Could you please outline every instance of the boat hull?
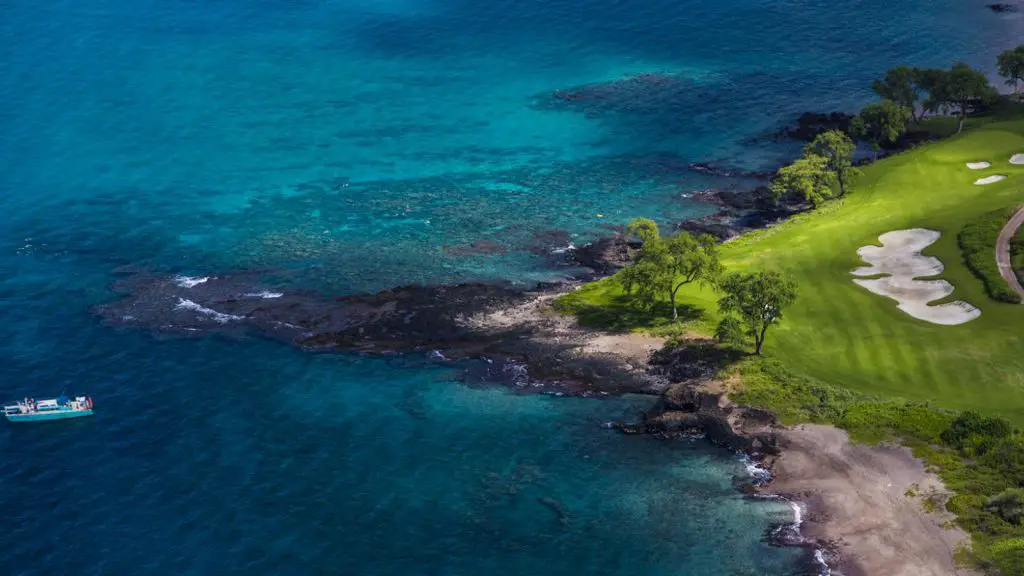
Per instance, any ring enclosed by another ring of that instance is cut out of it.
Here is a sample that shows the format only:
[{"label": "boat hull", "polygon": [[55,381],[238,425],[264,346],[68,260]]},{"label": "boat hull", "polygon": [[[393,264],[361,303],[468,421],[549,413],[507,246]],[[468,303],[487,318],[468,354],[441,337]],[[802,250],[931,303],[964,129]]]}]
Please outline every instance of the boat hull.
[{"label": "boat hull", "polygon": [[31,422],[57,420],[75,418],[93,415],[93,409],[86,409],[84,410],[66,410],[20,414],[5,414],[6,418],[12,422]]}]

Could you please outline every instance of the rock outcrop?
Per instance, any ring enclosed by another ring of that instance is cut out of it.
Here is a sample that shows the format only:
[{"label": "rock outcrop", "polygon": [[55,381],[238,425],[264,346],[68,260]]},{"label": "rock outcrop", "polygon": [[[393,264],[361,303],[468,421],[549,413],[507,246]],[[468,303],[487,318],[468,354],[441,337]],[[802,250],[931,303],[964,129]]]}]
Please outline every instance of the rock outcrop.
[{"label": "rock outcrop", "polygon": [[671,387],[661,398],[657,406],[647,416],[644,425],[645,431],[670,433],[691,430],[700,431],[712,442],[732,450],[769,455],[779,454],[778,442],[774,429],[777,422],[773,414],[764,410],[733,404],[725,392],[710,384],[679,383]]},{"label": "rock outcrop", "polygon": [[604,237],[571,251],[571,257],[574,262],[581,266],[589,268],[599,275],[610,275],[620,270],[632,262],[632,258],[641,246],[640,242],[627,240],[620,235],[608,237]]}]

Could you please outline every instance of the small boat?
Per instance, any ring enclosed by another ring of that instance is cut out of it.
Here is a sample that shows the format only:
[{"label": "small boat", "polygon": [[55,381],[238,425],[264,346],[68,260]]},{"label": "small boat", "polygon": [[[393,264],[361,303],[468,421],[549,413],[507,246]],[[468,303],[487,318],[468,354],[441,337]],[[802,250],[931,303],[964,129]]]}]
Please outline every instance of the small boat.
[{"label": "small boat", "polygon": [[72,399],[62,395],[54,399],[36,400],[29,398],[3,406],[3,413],[8,420],[14,422],[22,422],[56,420],[93,415],[93,402],[89,396],[79,396]]}]

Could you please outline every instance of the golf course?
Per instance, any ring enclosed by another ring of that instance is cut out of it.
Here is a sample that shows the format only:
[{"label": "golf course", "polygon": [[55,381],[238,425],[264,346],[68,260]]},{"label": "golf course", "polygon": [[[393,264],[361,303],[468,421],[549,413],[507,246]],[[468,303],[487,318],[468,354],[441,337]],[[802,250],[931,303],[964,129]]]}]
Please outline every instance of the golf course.
[{"label": "golf course", "polygon": [[[1024,305],[993,301],[981,280],[968,268],[957,237],[967,224],[993,212],[1024,204],[1024,165],[1011,164],[1010,157],[1024,151],[1024,115],[1019,112],[998,117],[971,119],[963,133],[897,154],[863,167],[845,196],[771,227],[739,237],[720,246],[720,260],[727,272],[779,271],[797,282],[799,297],[769,334],[763,353],[801,376],[824,384],[874,396],[930,403],[936,407],[1002,416],[1019,425],[1024,424],[1024,348],[1020,333],[1024,323]],[[928,229],[941,235],[923,249],[923,255],[937,258],[945,269],[929,279],[945,279],[955,290],[932,305],[961,301],[981,314],[954,326],[917,319],[897,307],[898,302],[857,285],[851,272],[866,265],[857,250],[866,246],[880,246],[880,235],[908,229]],[[610,318],[623,310],[621,286],[614,276],[586,286],[565,298],[563,309],[577,312],[582,320]],[[689,311],[688,331],[710,336],[717,321],[719,292],[696,283],[685,286],[678,299]],[[642,329],[649,326],[621,321],[604,324],[619,328]],[[996,174],[1006,178],[979,186],[975,181]],[[970,169],[967,163],[990,163],[983,169]],[[989,251],[995,267],[995,241]]]}]

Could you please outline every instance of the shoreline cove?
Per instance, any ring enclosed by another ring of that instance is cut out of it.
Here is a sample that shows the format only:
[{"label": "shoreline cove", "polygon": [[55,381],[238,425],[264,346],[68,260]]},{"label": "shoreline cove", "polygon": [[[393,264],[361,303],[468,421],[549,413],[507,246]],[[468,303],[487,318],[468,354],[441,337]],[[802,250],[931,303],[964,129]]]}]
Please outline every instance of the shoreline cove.
[{"label": "shoreline cove", "polygon": [[[615,333],[580,326],[575,317],[561,315],[551,309],[553,298],[572,291],[578,284],[543,286],[538,291],[502,295],[496,301],[489,291],[482,302],[456,298],[456,309],[447,319],[450,341],[418,335],[418,342],[401,336],[381,346],[385,334],[371,335],[374,323],[384,321],[388,330],[413,325],[411,316],[427,309],[409,312],[394,301],[369,303],[354,297],[364,308],[356,319],[315,336],[317,346],[297,345],[311,350],[338,350],[370,355],[417,354],[423,361],[460,368],[465,385],[500,385],[524,394],[597,397],[639,392],[657,398],[655,405],[636,422],[606,422],[600,426],[627,434],[653,434],[667,440],[694,436],[739,453],[750,480],[737,488],[749,497],[779,499],[791,503],[794,521],[774,527],[767,537],[771,544],[808,550],[805,562],[818,575],[859,576],[877,572],[860,567],[867,551],[847,543],[850,536],[836,502],[859,496],[859,486],[849,480],[850,469],[875,488],[883,484],[884,471],[867,466],[875,454],[890,458],[892,449],[853,445],[841,430],[828,426],[800,425],[789,429],[778,423],[771,412],[733,404],[724,387],[713,379],[713,370],[685,350],[679,356],[664,348],[666,340],[638,333]],[[288,291],[256,283],[257,278],[219,274],[185,288],[178,278],[145,277],[147,298],[159,293],[160,300],[130,301],[131,316],[115,303],[96,309],[109,323],[197,337],[205,333],[239,335],[235,331],[252,320],[251,314],[212,308],[206,298],[213,294],[224,303],[248,296],[261,310],[297,309]],[[882,514],[897,502],[904,513],[923,526],[931,521],[918,502],[880,492],[866,495],[876,499],[864,517]],[[302,318],[277,316],[270,330],[257,330],[259,334],[297,344],[295,336],[310,337],[310,328]],[[904,449],[904,458],[894,460],[916,483],[942,489],[935,476],[924,474],[924,466]],[[827,438],[833,452],[827,466],[820,462],[816,441],[805,444],[802,429]],[[799,481],[809,470],[832,470],[832,475],[819,476],[816,487]],[[907,534],[885,537],[886,526],[872,526],[872,537],[896,542]],[[163,312],[195,316],[179,326],[169,322]],[[171,304],[147,317],[146,307],[165,300]],[[182,307],[177,291],[187,290],[194,299]],[[339,305],[337,300],[318,303],[317,310]],[[358,337],[379,339],[365,347],[358,342]],[[909,482],[894,489],[900,495],[909,490]],[[952,547],[944,564],[953,570]],[[265,318],[254,323],[257,328],[270,326]],[[932,574],[929,572],[895,571],[894,574]],[[453,293],[442,288],[440,298],[450,297]]]}]

